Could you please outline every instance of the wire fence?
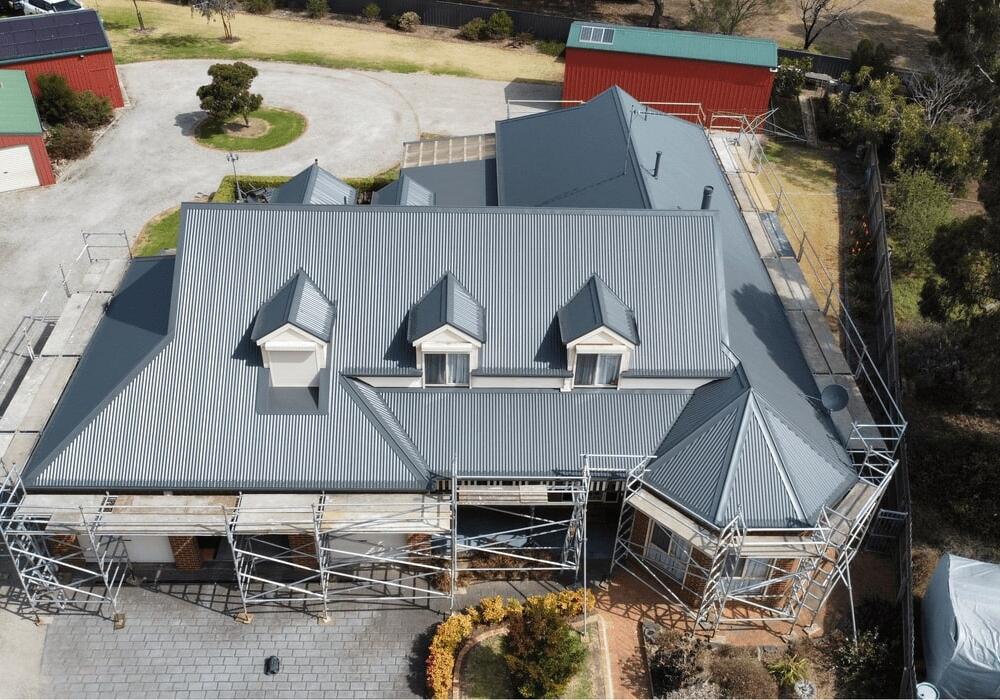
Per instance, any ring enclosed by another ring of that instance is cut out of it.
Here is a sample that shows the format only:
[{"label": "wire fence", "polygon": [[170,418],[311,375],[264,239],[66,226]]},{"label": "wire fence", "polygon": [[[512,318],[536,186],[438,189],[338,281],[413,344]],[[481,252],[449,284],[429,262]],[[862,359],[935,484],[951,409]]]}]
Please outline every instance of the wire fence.
[{"label": "wire fence", "polygon": [[[874,324],[876,361],[897,403],[901,402],[897,344],[892,285],[891,252],[888,243],[888,229],[885,215],[884,194],[876,149],[868,146],[865,163],[865,191],[868,199],[867,214],[869,229],[875,243],[875,259],[873,283],[876,294],[874,306]],[[904,665],[900,685],[900,697],[915,697],[915,643],[912,570],[912,513],[905,443],[901,443],[897,456],[899,463],[895,488],[890,494],[900,521],[896,543],[899,585],[897,599],[902,619]]]}]

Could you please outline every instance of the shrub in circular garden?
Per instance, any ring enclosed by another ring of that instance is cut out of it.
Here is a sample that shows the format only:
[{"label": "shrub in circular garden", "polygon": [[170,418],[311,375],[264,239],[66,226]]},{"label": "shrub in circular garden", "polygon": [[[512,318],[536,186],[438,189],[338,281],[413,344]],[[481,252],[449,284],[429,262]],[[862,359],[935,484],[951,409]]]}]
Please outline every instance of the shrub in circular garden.
[{"label": "shrub in circular garden", "polygon": [[89,90],[75,94],[75,102],[71,119],[73,123],[92,129],[96,129],[109,123],[112,119],[113,110],[110,100],[106,97],[97,95]]},{"label": "shrub in circular garden", "polygon": [[265,15],[270,14],[275,9],[274,0],[242,0],[242,4],[244,11],[252,14]]},{"label": "shrub in circular garden", "polygon": [[546,606],[543,601],[535,600],[527,603],[521,613],[509,616],[507,620],[508,632],[503,642],[504,659],[515,690],[523,698],[553,697],[559,694],[584,663],[586,652],[579,634],[572,629],[564,616],[557,608]]},{"label": "shrub in circular garden", "polygon": [[46,149],[50,157],[59,160],[70,160],[80,158],[89,153],[93,144],[92,133],[85,127],[73,124],[56,125],[48,132],[46,143]]},{"label": "shrub in circular garden", "polygon": [[325,16],[329,8],[327,0],[307,0],[306,7],[306,14],[311,18],[317,19]]},{"label": "shrub in circular garden", "polygon": [[372,2],[364,6],[361,13],[363,18],[369,21],[375,21],[381,16],[381,9],[376,3]]},{"label": "shrub in circular garden", "polygon": [[506,11],[500,11],[492,13],[487,21],[487,33],[490,38],[497,39],[509,38],[513,35],[514,27],[514,23],[512,18]]},{"label": "shrub in circular garden", "polygon": [[420,16],[416,12],[408,11],[401,14],[396,21],[396,25],[395,28],[404,32],[413,32],[420,26],[421,22]]},{"label": "shrub in circular garden", "polygon": [[470,41],[478,41],[483,39],[487,34],[487,22],[480,17],[476,17],[459,27],[458,32],[459,36],[464,39]]}]

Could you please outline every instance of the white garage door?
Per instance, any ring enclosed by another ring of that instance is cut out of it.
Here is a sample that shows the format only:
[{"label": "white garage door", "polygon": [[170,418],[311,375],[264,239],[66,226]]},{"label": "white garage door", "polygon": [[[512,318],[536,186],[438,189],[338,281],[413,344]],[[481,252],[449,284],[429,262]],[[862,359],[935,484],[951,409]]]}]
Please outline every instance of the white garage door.
[{"label": "white garage door", "polygon": [[36,186],[40,185],[29,147],[25,145],[0,149],[0,192]]}]

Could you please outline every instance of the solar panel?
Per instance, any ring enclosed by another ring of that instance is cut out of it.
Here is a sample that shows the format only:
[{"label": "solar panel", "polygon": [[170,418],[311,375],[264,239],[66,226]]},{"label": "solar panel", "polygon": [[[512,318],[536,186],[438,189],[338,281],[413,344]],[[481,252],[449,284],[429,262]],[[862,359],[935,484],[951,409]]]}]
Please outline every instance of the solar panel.
[{"label": "solar panel", "polygon": [[614,29],[612,28],[585,25],[581,28],[580,35],[580,42],[591,43],[612,44],[614,39]]}]

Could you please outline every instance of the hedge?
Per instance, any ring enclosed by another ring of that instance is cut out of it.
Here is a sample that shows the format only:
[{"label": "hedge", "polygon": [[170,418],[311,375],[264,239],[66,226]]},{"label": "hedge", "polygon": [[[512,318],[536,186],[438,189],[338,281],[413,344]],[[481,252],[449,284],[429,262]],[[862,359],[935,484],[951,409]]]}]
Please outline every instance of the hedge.
[{"label": "hedge", "polygon": [[[344,178],[344,182],[362,193],[377,191],[399,178],[399,167],[388,170],[373,176],[361,178]],[[284,184],[289,181],[291,177],[254,175],[241,175],[239,178],[240,186],[244,191],[267,187],[276,187]],[[236,189],[234,177],[227,175],[222,180],[211,200],[212,202],[231,203],[236,202]]]},{"label": "hedge", "polygon": [[430,644],[426,667],[426,685],[435,699],[449,698],[453,682],[456,654],[461,644],[471,636],[475,627],[481,624],[494,625],[503,623],[511,614],[519,614],[525,606],[540,605],[544,608],[557,611],[567,619],[575,618],[583,614],[585,600],[588,612],[594,609],[596,600],[592,592],[582,589],[565,589],[556,593],[529,597],[524,602],[514,599],[503,600],[499,595],[482,599],[478,605],[452,615],[438,626]]}]

